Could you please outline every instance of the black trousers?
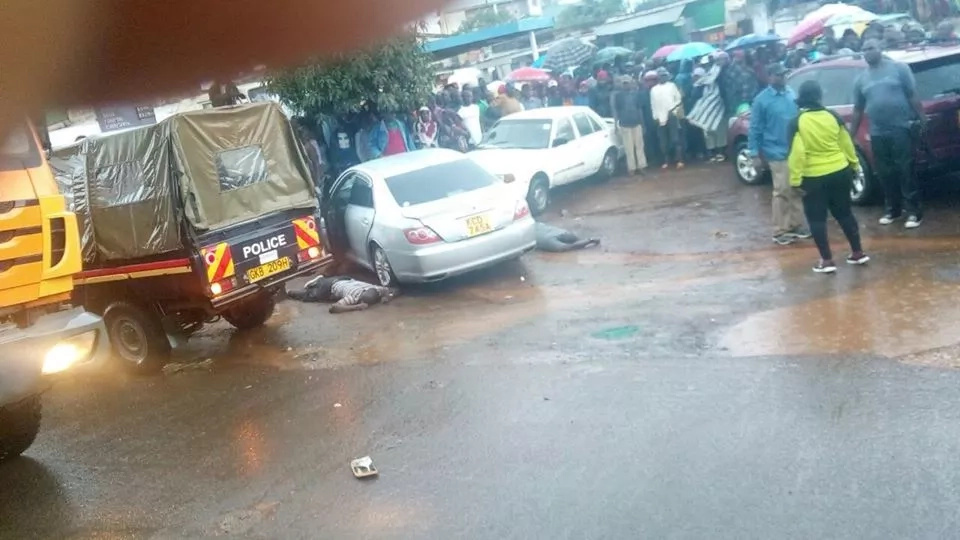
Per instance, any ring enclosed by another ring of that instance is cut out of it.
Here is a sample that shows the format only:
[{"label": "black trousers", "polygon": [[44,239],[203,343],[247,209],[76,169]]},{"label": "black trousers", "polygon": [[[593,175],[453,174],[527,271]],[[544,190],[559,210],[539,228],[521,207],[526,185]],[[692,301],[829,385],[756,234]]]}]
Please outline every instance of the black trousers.
[{"label": "black trousers", "polygon": [[668,165],[671,161],[671,157],[675,155],[677,162],[684,162],[684,143],[681,123],[677,117],[671,114],[666,125],[662,126],[658,125],[658,135],[661,153],[663,157],[663,163]]},{"label": "black trousers", "polygon": [[893,134],[880,136],[874,135],[871,139],[871,146],[874,156],[876,171],[884,192],[886,212],[893,216],[899,216],[904,209],[910,215],[922,216],[918,183],[914,173],[914,142],[909,130],[903,129]]},{"label": "black trousers", "polygon": [[662,164],[663,158],[660,152],[660,147],[657,128],[658,124],[651,118],[645,121],[644,126],[653,126],[648,129],[643,129],[644,143],[644,147],[648,166],[658,166]]},{"label": "black trousers", "polygon": [[827,175],[816,177],[804,177],[802,182],[804,211],[811,232],[822,259],[826,261],[833,259],[828,239],[826,219],[828,211],[838,222],[851,247],[852,252],[857,253],[862,250],[858,224],[852,212],[850,193],[853,173],[851,169],[844,169]]}]

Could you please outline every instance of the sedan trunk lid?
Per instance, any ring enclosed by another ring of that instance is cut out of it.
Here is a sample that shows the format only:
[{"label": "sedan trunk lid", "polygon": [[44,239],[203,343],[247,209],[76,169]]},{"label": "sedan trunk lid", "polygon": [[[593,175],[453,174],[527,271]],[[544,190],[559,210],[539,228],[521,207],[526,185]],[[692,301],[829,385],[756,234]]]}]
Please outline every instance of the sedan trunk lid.
[{"label": "sedan trunk lid", "polygon": [[401,208],[401,213],[405,218],[418,220],[438,234],[445,242],[454,242],[477,236],[505,227],[513,221],[516,201],[512,195],[507,194],[502,185],[495,185],[489,187],[426,203]]}]

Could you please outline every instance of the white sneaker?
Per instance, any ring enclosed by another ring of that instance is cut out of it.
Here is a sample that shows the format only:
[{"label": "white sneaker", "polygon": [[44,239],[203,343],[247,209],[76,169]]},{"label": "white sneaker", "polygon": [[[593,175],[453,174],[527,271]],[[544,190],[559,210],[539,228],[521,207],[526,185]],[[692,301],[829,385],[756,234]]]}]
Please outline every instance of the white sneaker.
[{"label": "white sneaker", "polygon": [[900,216],[894,216],[890,214],[886,214],[879,219],[879,225],[889,225],[898,220]]},{"label": "white sneaker", "polygon": [[811,269],[816,273],[826,273],[830,274],[835,273],[837,269],[836,266],[832,260],[828,261],[821,260]]},{"label": "white sneaker", "polygon": [[904,226],[907,229],[914,229],[919,227],[922,223],[922,219],[914,215],[910,215],[907,220]]}]

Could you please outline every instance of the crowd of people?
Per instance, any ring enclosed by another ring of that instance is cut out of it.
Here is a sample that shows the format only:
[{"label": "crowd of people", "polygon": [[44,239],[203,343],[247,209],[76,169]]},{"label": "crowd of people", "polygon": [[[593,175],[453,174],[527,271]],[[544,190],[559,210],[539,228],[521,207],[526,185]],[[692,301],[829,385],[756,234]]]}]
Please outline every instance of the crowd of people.
[{"label": "crowd of people", "polygon": [[880,224],[890,225],[906,210],[906,228],[919,227],[922,217],[909,151],[916,122],[923,122],[910,70],[882,55],[883,48],[956,41],[953,25],[944,21],[929,33],[909,22],[900,28],[871,23],[860,34],[848,29],[838,38],[831,29],[789,48],[776,39],[763,46],[709,54],[679,62],[646,57],[642,52],[587,69],[584,65],[544,83],[488,83],[480,77],[474,85],[446,85],[409,116],[371,109],[335,121],[312,125],[301,119],[296,123],[321,194],[326,190],[326,179],[359,162],[422,148],[440,147],[466,151],[481,143],[484,132],[503,116],[530,109],[559,106],[588,106],[603,117],[614,118],[625,149],[628,172],[641,175],[650,166],[683,168],[688,161],[721,162],[727,160],[727,132],[734,118],[751,109],[748,152],[773,176],[773,240],[782,246],[813,236],[822,257],[817,272],[835,272],[826,233],[826,212],[834,214],[851,244],[853,265],[865,263],[855,219],[850,209],[849,182],[860,166],[846,127],[821,105],[822,89],[815,83],[801,87],[798,97],[784,82],[788,70],[841,55],[863,54],[870,67],[856,85],[855,134],[865,110],[871,117],[871,145],[888,206]]},{"label": "crowd of people", "polygon": [[767,86],[768,68],[774,64],[790,70],[833,56],[858,53],[867,39],[879,40],[884,47],[956,40],[953,25],[944,21],[930,34],[913,22],[899,28],[870,23],[860,35],[849,28],[838,38],[830,27],[816,39],[809,39],[789,49],[781,42],[751,49],[717,53],[669,64],[664,58],[647,58],[643,52],[608,63],[561,74],[549,82],[509,83],[492,87],[482,78],[470,86],[447,85],[411,114],[398,115],[372,109],[312,126],[301,120],[301,133],[317,178],[324,178],[363,161],[420,148],[440,147],[466,151],[480,143],[484,132],[502,116],[533,108],[572,105],[592,107],[600,116],[615,118],[628,151],[628,169],[639,174],[648,166],[683,167],[685,162],[698,160],[725,161],[730,120],[748,108],[757,94]]}]

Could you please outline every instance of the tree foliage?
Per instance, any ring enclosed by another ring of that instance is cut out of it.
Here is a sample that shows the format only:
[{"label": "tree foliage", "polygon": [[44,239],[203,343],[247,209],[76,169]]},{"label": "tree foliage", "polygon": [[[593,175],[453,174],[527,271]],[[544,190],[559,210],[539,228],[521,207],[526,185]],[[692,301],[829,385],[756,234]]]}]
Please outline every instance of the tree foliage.
[{"label": "tree foliage", "polygon": [[470,13],[461,24],[456,33],[459,34],[470,32],[484,28],[510,22],[514,20],[514,16],[505,9],[496,10],[492,7],[488,6]]},{"label": "tree foliage", "polygon": [[267,79],[268,88],[285,104],[299,113],[314,117],[320,114],[336,115],[359,111],[365,102],[373,104],[380,110],[401,111],[413,110],[424,103],[433,86],[433,70],[430,65],[432,59],[422,48],[415,32],[411,31],[367,50],[320,60],[302,67],[274,74]]},{"label": "tree foliage", "polygon": [[561,28],[598,26],[611,17],[625,13],[624,0],[585,0],[580,3],[572,5],[562,10],[556,17],[556,27]]}]

